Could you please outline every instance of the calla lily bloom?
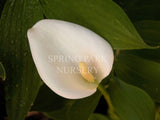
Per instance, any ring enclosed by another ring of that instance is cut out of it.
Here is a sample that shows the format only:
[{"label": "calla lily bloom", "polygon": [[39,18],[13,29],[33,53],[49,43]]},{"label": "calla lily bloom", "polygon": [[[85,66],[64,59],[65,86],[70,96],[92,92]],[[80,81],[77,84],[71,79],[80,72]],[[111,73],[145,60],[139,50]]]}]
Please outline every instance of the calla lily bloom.
[{"label": "calla lily bloom", "polygon": [[112,68],[114,57],[112,48],[108,42],[98,35],[90,30],[86,28],[76,24],[64,21],[59,20],[55,20],[45,19],[47,20],[42,20],[36,23],[32,28],[28,30],[27,34],[31,50],[32,55],[36,66],[40,76],[44,82],[51,89],[60,96],[71,99],[77,99],[86,97],[91,95],[96,92],[98,84],[94,82],[99,83],[107,76],[108,76]]}]

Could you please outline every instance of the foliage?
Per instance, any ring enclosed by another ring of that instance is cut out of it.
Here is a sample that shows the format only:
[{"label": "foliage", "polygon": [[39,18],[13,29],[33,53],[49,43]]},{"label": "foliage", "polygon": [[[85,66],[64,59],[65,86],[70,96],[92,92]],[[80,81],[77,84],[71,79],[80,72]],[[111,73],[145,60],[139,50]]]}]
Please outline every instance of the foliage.
[{"label": "foliage", "polygon": [[160,0],[135,0],[131,1],[123,0],[115,0],[117,4],[111,0],[82,0],[78,1],[72,0],[12,0],[0,0],[0,46],[0,61],[3,65],[0,62],[0,78],[5,79],[5,91],[6,107],[9,120],[24,120],[26,115],[30,110],[34,110],[42,112],[46,115],[56,120],[109,120],[113,118],[107,114],[107,116],[95,113],[94,112],[101,96],[101,93],[97,91],[94,95],[83,99],[76,100],[72,100],[61,98],[44,85],[39,76],[33,62],[28,43],[27,36],[27,30],[31,27],[38,21],[45,18],[52,19],[58,19],[73,22],[88,28],[101,36],[109,42],[115,51],[115,63],[113,69],[112,74],[107,82],[108,86],[109,86],[107,90],[110,96],[115,112],[118,117],[117,120],[155,120],[155,107],[154,103],[160,103],[160,51],[159,47],[160,43],[160,18],[159,14],[160,6]]}]

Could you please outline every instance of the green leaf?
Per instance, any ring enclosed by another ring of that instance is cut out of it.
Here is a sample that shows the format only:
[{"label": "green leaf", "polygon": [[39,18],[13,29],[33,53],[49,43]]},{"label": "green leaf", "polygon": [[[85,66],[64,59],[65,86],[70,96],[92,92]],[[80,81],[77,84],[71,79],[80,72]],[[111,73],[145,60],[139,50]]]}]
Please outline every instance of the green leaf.
[{"label": "green leaf", "polygon": [[70,102],[70,100],[63,98],[56,94],[49,88],[44,84],[43,83],[43,87],[42,85],[37,96],[34,102],[34,104],[31,109],[33,111],[39,111],[46,112],[55,111],[60,109]]},{"label": "green leaf", "polygon": [[[36,110],[38,111],[45,112],[45,114],[51,118],[55,119],[56,120],[88,120],[89,117],[92,112],[93,114],[93,112],[97,105],[101,96],[102,95],[98,92],[97,92],[93,95],[89,97],[83,99],[73,100],[63,98],[57,95],[51,90],[47,87],[46,86],[42,86],[37,97],[33,106],[32,105],[32,110]],[[40,101],[41,97],[43,99]]]},{"label": "green leaf", "polygon": [[131,0],[133,1],[125,0],[115,0],[113,0],[118,2],[116,3],[119,3],[126,12],[131,19],[133,21],[148,20],[160,20],[160,14],[159,16],[160,6],[160,1],[158,0]]},{"label": "green leaf", "polygon": [[25,116],[29,110],[36,96],[38,91],[41,84],[41,82],[38,74],[35,67],[30,53],[29,48],[28,42],[26,34],[27,33],[27,29],[31,27],[32,25],[43,17],[42,12],[40,8],[40,6],[37,0],[8,0],[5,5],[1,18],[0,29],[0,61],[2,61],[5,67],[7,76],[6,83],[6,103],[8,118],[10,120],[22,120],[26,117]]},{"label": "green leaf", "polygon": [[110,119],[105,116],[97,113],[94,114],[92,114],[89,118],[88,120],[108,120]]},{"label": "green leaf", "polygon": [[[160,63],[156,61],[156,56],[154,56],[155,58],[152,58],[152,54],[154,53],[153,51],[149,54],[150,51],[146,51],[146,52],[143,51],[143,53],[146,53],[151,57],[151,59],[144,59],[146,58],[134,55],[137,53],[132,54],[131,53],[133,52],[122,53],[119,55],[117,59],[118,59],[115,63],[115,70],[117,75],[123,80],[129,83],[137,86],[145,90],[156,102],[160,102],[160,79],[159,81],[160,75]],[[155,61],[151,60],[152,59],[155,59]],[[160,57],[158,54],[157,57]],[[137,52],[138,54],[138,51],[136,51]],[[145,54],[144,55],[145,57]]]},{"label": "green leaf", "polygon": [[160,63],[160,49],[144,49],[142,50],[137,50],[127,51],[123,51],[119,52],[121,53],[124,54],[122,53],[132,54],[140,57],[145,59]]},{"label": "green leaf", "polygon": [[82,99],[76,100],[72,105],[70,108],[67,117],[68,115],[68,120],[88,120],[89,117],[92,112],[93,114],[93,112],[95,109],[100,99],[101,95],[98,90],[95,94],[89,97]]},{"label": "green leaf", "polygon": [[4,81],[6,78],[6,72],[4,68],[4,67],[0,61],[0,79],[1,77]]},{"label": "green leaf", "polygon": [[157,46],[160,45],[160,21],[147,20],[143,20],[143,21],[136,22],[135,25],[138,31],[146,43],[147,43],[153,46]]},{"label": "green leaf", "polygon": [[151,98],[142,90],[136,87],[125,83],[119,79],[118,78],[114,78],[111,82],[108,89],[115,112],[118,115],[119,119],[120,120],[155,120],[155,106]]},{"label": "green leaf", "polygon": [[149,46],[144,43],[142,39],[137,32],[129,19],[122,9],[116,4],[113,1],[109,0],[83,0],[79,1],[71,0],[60,1],[58,0],[40,0],[42,5],[45,16],[50,19],[59,19],[79,24],[88,28],[92,30],[103,37],[110,42],[114,49],[133,49],[150,48]]}]

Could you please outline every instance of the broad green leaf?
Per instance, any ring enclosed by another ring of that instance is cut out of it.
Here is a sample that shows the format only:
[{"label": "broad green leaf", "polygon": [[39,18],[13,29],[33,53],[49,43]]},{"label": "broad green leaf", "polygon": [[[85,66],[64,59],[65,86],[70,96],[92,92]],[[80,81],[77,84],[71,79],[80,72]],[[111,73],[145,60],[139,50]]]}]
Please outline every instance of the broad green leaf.
[{"label": "broad green leaf", "polygon": [[150,48],[149,46],[144,43],[142,39],[137,32],[129,19],[122,9],[116,4],[113,1],[109,0],[79,0],[81,1],[69,0],[62,1],[56,0],[40,0],[42,5],[45,16],[50,19],[58,19],[68,21],[79,24],[88,28],[92,30],[103,37],[110,42],[114,49],[133,49]]},{"label": "broad green leaf", "polygon": [[130,0],[132,1],[126,0],[113,0],[115,1],[122,6],[122,8],[126,11],[127,15],[131,18],[132,21],[149,20],[160,20],[160,14],[159,16],[160,6],[160,0]]},{"label": "broad green leaf", "polygon": [[97,113],[95,113],[91,115],[88,120],[108,120],[110,119],[105,116]]},{"label": "broad green leaf", "polygon": [[153,46],[157,46],[160,45],[160,21],[147,20],[143,20],[143,21],[136,22],[135,25],[142,38],[143,38],[145,42]]},{"label": "broad green leaf", "polygon": [[142,90],[136,87],[125,83],[118,78],[113,78],[108,89],[115,112],[119,118],[119,120],[155,120],[155,108],[154,103],[150,97]]},{"label": "broad green leaf", "polygon": [[[156,60],[156,56],[154,56],[155,58],[152,58],[153,51],[149,54],[149,52],[150,51],[147,51],[151,58],[150,59],[146,59],[143,57],[137,56],[135,54],[137,53],[132,54],[128,52],[127,53],[123,53],[119,55],[116,62],[115,63],[115,70],[117,75],[123,80],[129,83],[137,86],[145,90],[156,102],[160,102],[160,63],[156,61]],[[154,61],[152,60],[151,59],[154,59],[155,59]],[[143,53],[145,53],[144,50]],[[157,57],[159,56],[160,57],[158,54]],[[137,52],[138,54],[138,51]],[[145,54],[144,55],[145,57]]]},{"label": "broad green leaf", "polygon": [[76,100],[72,105],[70,108],[67,117],[68,115],[68,120],[88,120],[89,117],[92,112],[93,114],[93,112],[95,109],[98,103],[101,96],[101,95],[98,90],[95,94],[89,97],[82,99]]},{"label": "broad green leaf", "polygon": [[144,50],[138,50],[126,51],[122,51],[119,53],[125,54],[123,53],[127,54],[125,53],[129,54],[132,54],[140,57],[145,59],[160,63],[160,49],[142,49]]},{"label": "broad green leaf", "polygon": [[6,78],[6,72],[4,67],[0,61],[0,79],[1,77],[4,81]]},{"label": "broad green leaf", "polygon": [[63,98],[56,94],[49,88],[44,84],[43,83],[43,87],[42,85],[37,96],[31,109],[33,111],[39,111],[46,112],[55,111],[62,108],[63,107],[67,104],[69,103],[67,102],[71,102],[70,100]]},{"label": "broad green leaf", "polygon": [[8,118],[10,120],[23,120],[25,116],[29,110],[36,96],[38,91],[41,84],[41,82],[38,74],[35,67],[30,53],[29,48],[28,42],[26,34],[27,33],[27,29],[31,27],[32,25],[43,17],[40,6],[37,0],[8,0],[5,5],[1,18],[0,29],[0,60],[4,64],[6,71],[7,76],[6,83],[6,103]]},{"label": "broad green leaf", "polygon": [[[47,87],[46,86],[42,86],[36,99],[33,106],[32,105],[32,110],[35,110],[43,112],[48,116],[56,120],[88,120],[88,119],[91,113],[92,114],[98,103],[101,96],[102,95],[98,92],[97,92],[93,95],[89,97],[83,99],[73,100],[61,98],[61,97],[57,95],[51,90]],[[42,99],[40,102],[41,97]],[[42,98],[43,96],[44,98]]]}]

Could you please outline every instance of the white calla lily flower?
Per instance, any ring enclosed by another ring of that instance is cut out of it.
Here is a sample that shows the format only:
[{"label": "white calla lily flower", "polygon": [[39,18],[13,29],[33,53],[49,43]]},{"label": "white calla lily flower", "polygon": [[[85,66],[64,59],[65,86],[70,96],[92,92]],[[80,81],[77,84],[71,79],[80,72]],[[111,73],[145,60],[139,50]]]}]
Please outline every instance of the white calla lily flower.
[{"label": "white calla lily flower", "polygon": [[41,78],[48,86],[51,89],[60,96],[71,99],[77,99],[86,97],[91,95],[95,92],[97,88],[97,84],[95,84],[94,80],[99,83],[107,76],[108,76],[112,68],[114,57],[112,48],[108,42],[101,37],[90,30],[79,25],[72,23],[64,21],[58,20],[53,20],[45,19],[47,20],[42,20],[38,22],[30,29],[29,29],[27,34],[31,50],[32,55],[36,66]]}]

